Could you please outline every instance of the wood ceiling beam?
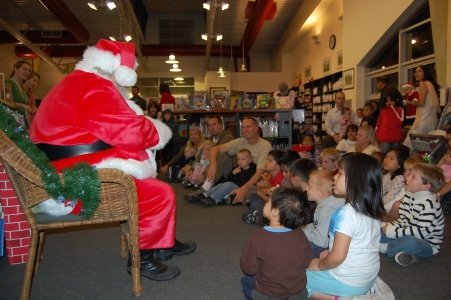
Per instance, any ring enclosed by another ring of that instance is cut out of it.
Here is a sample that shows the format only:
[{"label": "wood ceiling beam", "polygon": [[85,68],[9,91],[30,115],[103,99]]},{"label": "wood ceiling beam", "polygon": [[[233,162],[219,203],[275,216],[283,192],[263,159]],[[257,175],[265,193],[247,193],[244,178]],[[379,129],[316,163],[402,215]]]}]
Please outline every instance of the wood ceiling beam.
[{"label": "wood ceiling beam", "polygon": [[247,57],[256,40],[263,26],[265,21],[272,19],[277,9],[277,4],[272,0],[257,0],[254,4],[250,4],[251,2],[247,4],[255,6],[253,7],[252,12],[248,12],[250,18],[247,24],[241,41],[240,48],[242,48],[244,42],[244,55]]},{"label": "wood ceiling beam", "polygon": [[39,0],[40,3],[58,19],[65,28],[72,32],[72,33],[77,39],[81,43],[86,43],[89,41],[90,35],[88,31],[84,26],[78,19],[69,9],[62,0]]},{"label": "wood ceiling beam", "polygon": [[0,19],[0,26],[2,27],[14,36],[14,37],[20,41],[29,48],[36,54],[44,61],[59,71],[60,73],[65,74],[65,70],[63,69],[57,64],[43,51],[37,46],[35,45],[18,31],[13,27],[7,24],[7,22],[1,18]]}]

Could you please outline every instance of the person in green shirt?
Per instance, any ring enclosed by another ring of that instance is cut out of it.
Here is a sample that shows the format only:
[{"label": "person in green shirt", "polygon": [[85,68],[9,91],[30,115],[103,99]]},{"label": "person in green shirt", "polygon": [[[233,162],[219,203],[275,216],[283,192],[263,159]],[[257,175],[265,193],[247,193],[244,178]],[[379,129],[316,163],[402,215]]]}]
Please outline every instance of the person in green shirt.
[{"label": "person in green shirt", "polygon": [[5,85],[10,86],[11,90],[11,101],[6,100],[2,102],[12,109],[18,111],[21,116],[23,116],[23,120],[29,125],[28,118],[28,114],[32,109],[28,104],[28,98],[26,92],[23,88],[22,84],[28,79],[31,73],[31,67],[29,63],[25,61],[17,61],[14,65],[13,70],[9,78],[5,80]]}]

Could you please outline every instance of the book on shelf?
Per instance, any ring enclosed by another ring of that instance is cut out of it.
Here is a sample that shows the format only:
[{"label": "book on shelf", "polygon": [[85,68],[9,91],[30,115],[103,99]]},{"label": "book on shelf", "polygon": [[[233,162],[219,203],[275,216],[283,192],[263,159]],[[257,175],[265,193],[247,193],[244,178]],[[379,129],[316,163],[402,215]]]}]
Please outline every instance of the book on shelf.
[{"label": "book on shelf", "polygon": [[222,91],[215,91],[212,96],[211,103],[211,107],[213,110],[220,109],[226,109],[228,105],[229,101],[230,92],[228,91],[224,91],[220,90]]},{"label": "book on shelf", "polygon": [[275,100],[275,108],[278,109],[283,109],[290,108],[290,101],[289,96],[276,96],[274,100]]},{"label": "book on shelf", "polygon": [[253,99],[248,96],[250,95],[245,95],[242,100],[242,104],[241,105],[242,109],[253,109],[254,107],[254,101]]},{"label": "book on shelf", "polygon": [[269,94],[258,94],[256,100],[257,101],[256,105],[258,109],[266,109],[271,108],[271,95]]},{"label": "book on shelf", "polygon": [[204,110],[209,109],[208,96],[206,95],[208,95],[206,91],[194,91],[191,95],[190,103],[193,110]]}]

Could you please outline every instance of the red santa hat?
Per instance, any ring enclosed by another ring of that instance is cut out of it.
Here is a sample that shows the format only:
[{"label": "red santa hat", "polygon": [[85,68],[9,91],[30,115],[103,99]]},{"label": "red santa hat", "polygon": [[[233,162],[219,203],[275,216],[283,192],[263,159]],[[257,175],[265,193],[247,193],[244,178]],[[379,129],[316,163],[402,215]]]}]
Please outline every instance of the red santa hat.
[{"label": "red santa hat", "polygon": [[100,39],[95,46],[89,47],[86,49],[83,55],[83,60],[77,65],[77,69],[96,73],[100,75],[112,75],[114,79],[120,86],[127,87],[133,86],[136,83],[137,77],[135,70],[136,65],[135,56],[135,45],[130,43]]},{"label": "red santa hat", "polygon": [[402,89],[408,88],[412,88],[413,90],[414,86],[413,83],[409,82],[407,82],[401,85]]}]

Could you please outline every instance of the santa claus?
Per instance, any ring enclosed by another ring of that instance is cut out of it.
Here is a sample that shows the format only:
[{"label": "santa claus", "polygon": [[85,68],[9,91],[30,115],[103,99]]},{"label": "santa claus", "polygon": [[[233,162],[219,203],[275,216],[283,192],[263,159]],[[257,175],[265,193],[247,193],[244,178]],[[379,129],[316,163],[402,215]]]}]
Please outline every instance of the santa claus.
[{"label": "santa claus", "polygon": [[181,271],[178,267],[165,265],[160,261],[170,259],[174,255],[186,255],[196,250],[196,244],[191,241],[184,243],[175,240],[175,194],[171,186],[154,178],[157,173],[152,151],[163,148],[171,137],[171,130],[158,120],[144,117],[141,109],[127,101],[122,94],[124,88],[133,86],[137,80],[134,44],[101,39],[95,46],[87,48],[81,61],[76,65],[75,70],[54,87],[43,100],[30,129],[30,139],[45,152],[54,165],[59,171],[78,162],[87,162],[98,167],[117,168],[134,177],[138,195],[139,223],[139,243],[141,255],[141,275],[154,280],[168,280],[178,275]]}]

